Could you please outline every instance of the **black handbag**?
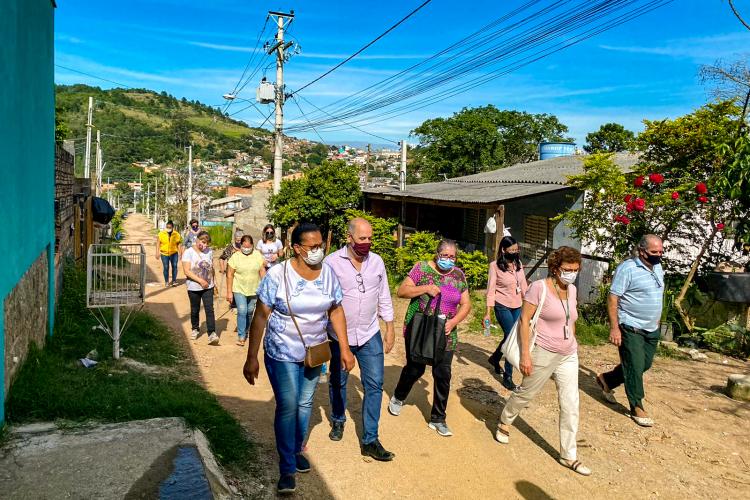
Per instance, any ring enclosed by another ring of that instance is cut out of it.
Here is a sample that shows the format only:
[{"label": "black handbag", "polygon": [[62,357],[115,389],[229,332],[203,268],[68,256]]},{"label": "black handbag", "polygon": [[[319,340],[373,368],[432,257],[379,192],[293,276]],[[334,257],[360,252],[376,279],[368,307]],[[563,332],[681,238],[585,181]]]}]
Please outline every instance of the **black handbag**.
[{"label": "black handbag", "polygon": [[[446,350],[447,340],[445,329],[446,317],[440,313],[441,294],[437,295],[437,302],[432,314],[428,314],[417,311],[412,318],[409,324],[408,333],[409,356],[412,361],[427,365],[434,365],[440,363]],[[429,300],[424,311],[429,311],[429,306],[433,299]]]}]

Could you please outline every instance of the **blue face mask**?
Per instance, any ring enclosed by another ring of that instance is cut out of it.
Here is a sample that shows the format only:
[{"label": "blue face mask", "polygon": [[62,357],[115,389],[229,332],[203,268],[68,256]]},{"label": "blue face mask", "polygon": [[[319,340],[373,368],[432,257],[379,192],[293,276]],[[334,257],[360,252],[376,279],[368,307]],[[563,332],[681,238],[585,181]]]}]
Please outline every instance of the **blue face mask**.
[{"label": "blue face mask", "polygon": [[454,261],[449,259],[439,258],[437,261],[437,266],[443,271],[448,271],[452,269],[455,265]]}]

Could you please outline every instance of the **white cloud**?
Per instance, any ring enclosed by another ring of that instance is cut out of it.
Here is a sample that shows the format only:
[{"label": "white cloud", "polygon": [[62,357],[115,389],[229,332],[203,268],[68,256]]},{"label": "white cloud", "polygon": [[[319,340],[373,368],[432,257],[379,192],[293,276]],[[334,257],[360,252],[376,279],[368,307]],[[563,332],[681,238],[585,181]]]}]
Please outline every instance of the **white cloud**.
[{"label": "white cloud", "polygon": [[668,40],[664,44],[651,46],[635,45],[624,46],[608,45],[599,45],[600,49],[611,51],[669,57],[674,58],[689,59],[699,62],[705,62],[727,57],[733,57],[748,51],[750,39],[747,33],[733,33],[701,37],[683,38]]},{"label": "white cloud", "polygon": [[79,44],[84,43],[83,40],[77,37],[69,35],[62,33],[55,33],[54,37],[55,41],[65,42],[73,44]]},{"label": "white cloud", "polygon": [[258,52],[262,52],[262,50],[257,50],[250,47],[239,46],[231,45],[217,44],[204,42],[194,41],[187,41],[186,43],[190,45],[211,49],[223,51],[240,52],[254,53]]}]

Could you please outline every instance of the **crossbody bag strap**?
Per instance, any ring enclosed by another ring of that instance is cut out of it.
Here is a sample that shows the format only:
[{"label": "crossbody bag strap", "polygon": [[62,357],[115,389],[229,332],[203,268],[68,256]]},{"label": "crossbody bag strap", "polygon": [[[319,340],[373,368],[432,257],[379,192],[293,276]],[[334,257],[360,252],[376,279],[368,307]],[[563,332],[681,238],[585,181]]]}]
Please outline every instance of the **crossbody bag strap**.
[{"label": "crossbody bag strap", "polygon": [[290,293],[288,280],[287,273],[287,268],[288,260],[284,262],[284,278],[286,293],[286,301],[290,316],[296,329],[304,348],[307,349],[304,339],[295,317],[291,307],[290,298]]}]

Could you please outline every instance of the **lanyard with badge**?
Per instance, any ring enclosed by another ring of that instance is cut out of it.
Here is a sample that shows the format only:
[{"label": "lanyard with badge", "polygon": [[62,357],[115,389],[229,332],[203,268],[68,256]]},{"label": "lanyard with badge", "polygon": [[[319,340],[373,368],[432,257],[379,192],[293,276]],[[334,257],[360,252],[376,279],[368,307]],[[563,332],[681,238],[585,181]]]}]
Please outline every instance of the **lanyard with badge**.
[{"label": "lanyard with badge", "polygon": [[566,320],[564,328],[564,339],[567,340],[570,338],[570,325],[569,327],[570,317],[569,294],[566,298],[565,302],[563,302],[557,283],[554,284],[555,289],[562,306],[565,313]]}]

